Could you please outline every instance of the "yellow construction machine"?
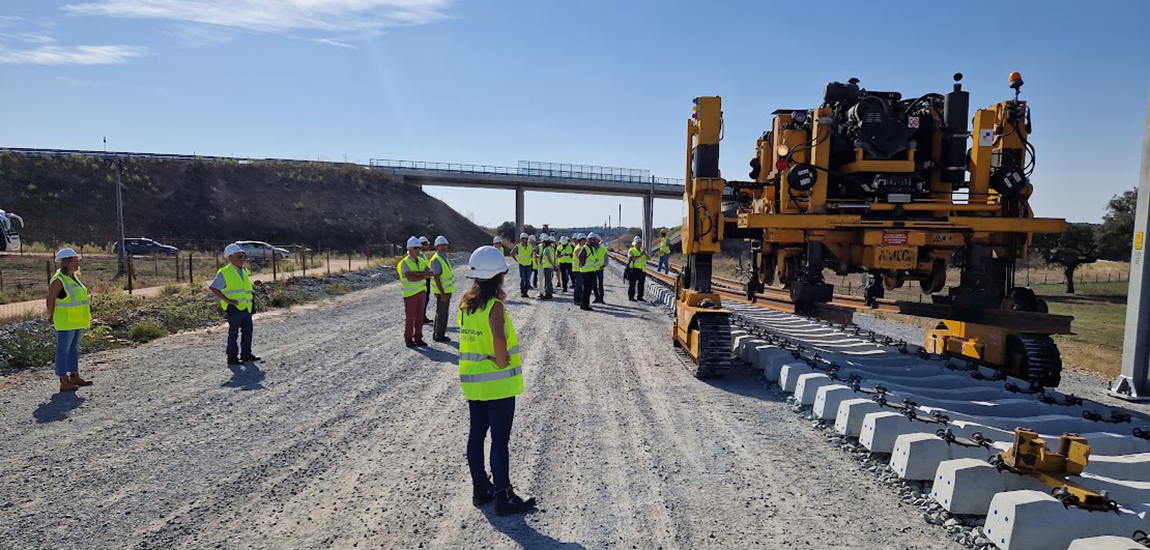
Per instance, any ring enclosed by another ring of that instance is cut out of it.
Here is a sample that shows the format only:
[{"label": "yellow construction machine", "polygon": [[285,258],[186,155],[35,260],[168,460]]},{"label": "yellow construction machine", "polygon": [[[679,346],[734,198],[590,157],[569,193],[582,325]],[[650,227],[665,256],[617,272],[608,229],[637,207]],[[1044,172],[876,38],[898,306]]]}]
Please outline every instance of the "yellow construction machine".
[{"label": "yellow construction machine", "polygon": [[[673,339],[694,359],[700,376],[720,375],[729,343],[729,315],[712,289],[712,260],[724,239],[739,238],[752,242],[752,275],[745,290],[750,297],[778,281],[787,292],[796,314],[815,315],[836,298],[823,273],[866,275],[864,308],[885,301],[884,292],[914,280],[931,298],[927,304],[907,305],[905,313],[939,319],[923,345],[929,352],[963,357],[1044,386],[1058,385],[1062,360],[1049,334],[1069,332],[1069,318],[1047,315],[1045,304],[1030,289],[1015,285],[1015,262],[1025,259],[1032,234],[1065,232],[1066,220],[1035,217],[1028,201],[1034,190],[1030,178],[1034,163],[1030,109],[1019,97],[1023,79],[1015,72],[1008,79],[1015,97],[976,111],[970,128],[969,97],[956,73],[952,91],[904,98],[899,92],[865,90],[856,79],[826,84],[822,105],[815,108],[775,110],[770,128],[757,140],[748,181],[725,181],[719,172],[719,145],[723,135],[721,98],[716,96],[695,98],[688,129],[686,181],[682,246],[687,258],[677,284],[677,315]],[[949,267],[960,268],[957,284],[947,287]]]}]

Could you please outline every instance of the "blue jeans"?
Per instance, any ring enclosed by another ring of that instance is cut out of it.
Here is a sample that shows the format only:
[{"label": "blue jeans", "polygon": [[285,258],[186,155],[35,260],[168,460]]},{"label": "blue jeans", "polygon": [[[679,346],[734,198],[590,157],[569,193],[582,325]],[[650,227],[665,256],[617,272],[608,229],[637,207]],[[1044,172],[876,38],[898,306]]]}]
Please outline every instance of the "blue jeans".
[{"label": "blue jeans", "polygon": [[531,265],[519,265],[520,285],[520,290],[521,294],[527,294],[530,288],[531,275],[533,270]]},{"label": "blue jeans", "polygon": [[669,273],[670,254],[660,257],[657,270],[664,273]]},{"label": "blue jeans", "polygon": [[604,269],[600,268],[596,273],[595,280],[596,283],[594,287],[595,302],[604,302]]},{"label": "blue jeans", "polygon": [[[242,347],[242,357],[248,357],[253,355],[251,350],[252,342],[252,331],[253,327],[252,318],[252,313],[236,309],[230,305],[226,311],[228,324],[228,337],[226,350],[228,357],[240,357],[239,352]],[[242,337],[240,337],[240,346],[237,346],[237,338],[242,329]]]},{"label": "blue jeans", "polygon": [[83,329],[57,331],[58,338],[55,362],[55,375],[61,377],[68,376],[69,374],[78,373],[79,369],[79,360],[80,346],[82,338]]},{"label": "blue jeans", "polygon": [[467,460],[473,483],[477,485],[485,484],[487,479],[484,461],[484,443],[489,429],[492,437],[490,463],[494,487],[497,491],[510,488],[509,471],[509,441],[513,422],[515,406],[515,396],[502,399],[487,401],[468,401],[470,416],[470,428],[466,452]]}]

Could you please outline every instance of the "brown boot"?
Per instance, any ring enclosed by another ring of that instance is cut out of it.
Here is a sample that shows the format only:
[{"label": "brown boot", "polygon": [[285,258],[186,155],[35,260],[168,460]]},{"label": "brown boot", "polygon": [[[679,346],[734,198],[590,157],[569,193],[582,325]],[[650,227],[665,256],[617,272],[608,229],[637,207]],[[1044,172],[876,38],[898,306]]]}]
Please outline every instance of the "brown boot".
[{"label": "brown boot", "polygon": [[79,387],[71,381],[69,377],[60,377],[60,392],[68,392],[75,391],[79,389]]},{"label": "brown boot", "polygon": [[92,386],[93,382],[83,379],[82,379],[78,373],[71,373],[69,377],[70,382],[77,386]]}]

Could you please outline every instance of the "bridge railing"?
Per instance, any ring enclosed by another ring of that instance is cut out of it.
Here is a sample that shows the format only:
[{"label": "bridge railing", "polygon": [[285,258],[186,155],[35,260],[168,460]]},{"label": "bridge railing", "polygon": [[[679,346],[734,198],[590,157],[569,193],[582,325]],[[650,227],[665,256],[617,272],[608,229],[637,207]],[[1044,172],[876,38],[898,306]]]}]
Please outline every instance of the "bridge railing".
[{"label": "bridge railing", "polygon": [[585,180],[677,186],[685,185],[683,179],[663,178],[637,173],[642,171],[635,170],[629,173],[624,169],[615,169],[611,172],[596,173],[581,165],[541,165],[534,163],[518,167],[512,167],[472,164],[385,159],[370,159],[369,164],[371,168],[427,170],[459,173],[503,175],[526,177],[541,177],[562,179]]}]

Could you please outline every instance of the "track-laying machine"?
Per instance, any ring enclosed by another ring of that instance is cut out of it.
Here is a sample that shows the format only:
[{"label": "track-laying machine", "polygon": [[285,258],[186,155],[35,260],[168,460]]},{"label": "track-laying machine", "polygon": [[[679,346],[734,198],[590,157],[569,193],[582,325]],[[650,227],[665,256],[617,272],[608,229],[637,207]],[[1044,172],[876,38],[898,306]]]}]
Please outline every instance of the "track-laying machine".
[{"label": "track-laying machine", "polygon": [[[816,108],[775,110],[770,128],[757,140],[748,181],[728,181],[719,174],[719,148],[723,133],[721,98],[716,96],[695,98],[688,126],[686,181],[682,246],[687,258],[678,278],[674,339],[696,363],[698,377],[722,375],[730,352],[729,313],[712,287],[712,259],[725,239],[742,238],[752,243],[752,274],[745,290],[749,298],[777,283],[787,291],[794,312],[814,316],[836,298],[824,274],[866,273],[865,307],[884,301],[884,292],[912,281],[931,297],[925,304],[907,305],[907,313],[939,319],[923,345],[928,352],[962,357],[1043,386],[1057,386],[1062,362],[1050,334],[1069,332],[1069,318],[1047,315],[1046,306],[1029,288],[1015,285],[1015,262],[1026,257],[1031,234],[1065,232],[1066,220],[1035,217],[1028,201],[1034,190],[1030,177],[1034,164],[1030,109],[1019,96],[1023,82],[1018,72],[1008,78],[1015,97],[969,114],[969,96],[956,73],[952,91],[905,98],[900,92],[866,90],[857,79],[826,84],[822,104]],[[958,283],[948,286],[948,268],[959,268]]]}]

